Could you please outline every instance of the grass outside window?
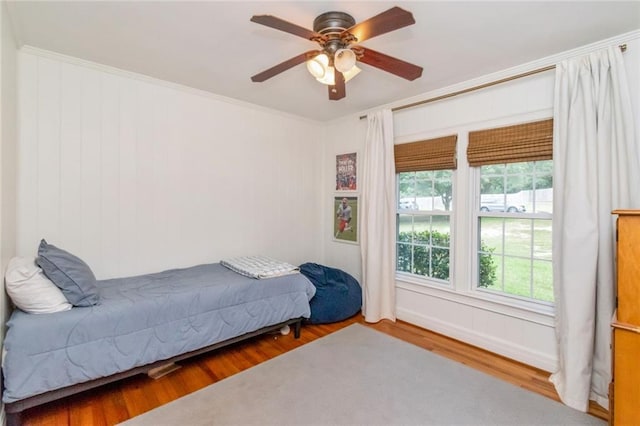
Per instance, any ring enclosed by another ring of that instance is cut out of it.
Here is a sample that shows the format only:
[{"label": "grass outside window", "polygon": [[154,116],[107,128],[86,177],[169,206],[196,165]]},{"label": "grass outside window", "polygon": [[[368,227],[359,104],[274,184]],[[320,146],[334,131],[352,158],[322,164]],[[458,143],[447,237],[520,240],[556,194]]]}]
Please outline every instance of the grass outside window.
[{"label": "grass outside window", "polygon": [[533,299],[545,302],[553,302],[551,247],[552,242],[551,237],[552,227],[551,220],[487,217],[480,217],[479,222],[479,230],[480,238],[486,247],[492,248],[491,252],[479,251],[490,255],[498,267],[494,284],[486,287],[489,290],[495,290],[509,294]]},{"label": "grass outside window", "polygon": [[[485,280],[485,285],[480,286],[486,289],[545,302],[553,302],[553,296],[551,250],[551,220],[492,217],[481,217],[479,225],[480,238],[485,249],[478,254],[489,256],[495,266],[495,277],[491,280]],[[414,259],[429,255],[449,256],[449,252],[433,246],[429,252],[423,235],[434,231],[448,235],[450,231],[449,217],[428,216],[417,220],[411,215],[399,215],[398,225],[399,229],[398,253],[405,252],[410,253],[409,247],[416,244],[418,248],[413,250]],[[418,274],[440,279],[447,280],[448,276],[440,273],[436,276],[426,274],[408,262],[398,262],[398,271]],[[412,233],[422,237],[411,239]]]}]

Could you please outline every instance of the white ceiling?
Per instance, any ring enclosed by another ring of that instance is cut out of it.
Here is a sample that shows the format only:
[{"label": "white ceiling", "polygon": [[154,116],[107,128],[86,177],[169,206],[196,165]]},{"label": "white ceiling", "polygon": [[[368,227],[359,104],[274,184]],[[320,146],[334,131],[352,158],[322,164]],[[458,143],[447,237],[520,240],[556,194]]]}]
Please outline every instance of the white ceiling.
[{"label": "white ceiling", "polygon": [[[425,1],[421,2],[353,1],[348,2],[322,1],[273,2],[269,1],[206,1],[200,2],[178,1],[63,1],[8,1],[10,14],[18,43],[32,46],[139,73],[316,120],[324,121],[365,110],[531,61],[640,28],[640,2],[587,1],[545,2]],[[424,67],[423,77],[411,82],[363,64],[362,73],[346,84],[347,97],[339,101],[328,101],[327,88],[314,80],[302,64],[262,83],[251,83],[251,76],[298,54],[316,47],[314,43],[293,35],[250,22],[253,14],[270,14],[310,29],[316,16],[331,9],[347,12],[359,22],[397,5],[413,13],[417,24],[362,42],[364,46]]]}]

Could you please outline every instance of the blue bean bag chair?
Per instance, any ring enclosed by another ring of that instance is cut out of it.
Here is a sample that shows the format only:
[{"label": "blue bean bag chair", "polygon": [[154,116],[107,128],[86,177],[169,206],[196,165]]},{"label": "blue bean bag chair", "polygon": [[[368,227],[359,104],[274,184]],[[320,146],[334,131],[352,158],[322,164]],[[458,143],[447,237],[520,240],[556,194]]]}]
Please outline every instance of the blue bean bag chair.
[{"label": "blue bean bag chair", "polygon": [[305,263],[300,266],[300,272],[308,278],[316,288],[316,295],[310,300],[311,314],[308,322],[315,324],[337,322],[353,316],[361,310],[362,302],[362,291],[360,285],[356,279],[342,270],[313,263]]}]

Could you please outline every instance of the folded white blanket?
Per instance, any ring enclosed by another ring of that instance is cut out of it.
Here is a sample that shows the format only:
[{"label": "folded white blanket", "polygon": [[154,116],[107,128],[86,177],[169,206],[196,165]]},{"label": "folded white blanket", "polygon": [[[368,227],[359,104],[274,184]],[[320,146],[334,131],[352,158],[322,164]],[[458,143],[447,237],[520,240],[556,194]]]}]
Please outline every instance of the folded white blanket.
[{"label": "folded white blanket", "polygon": [[244,256],[229,259],[221,260],[220,264],[238,273],[252,278],[261,279],[270,278],[290,274],[299,273],[299,268],[291,264],[273,259],[263,256]]}]

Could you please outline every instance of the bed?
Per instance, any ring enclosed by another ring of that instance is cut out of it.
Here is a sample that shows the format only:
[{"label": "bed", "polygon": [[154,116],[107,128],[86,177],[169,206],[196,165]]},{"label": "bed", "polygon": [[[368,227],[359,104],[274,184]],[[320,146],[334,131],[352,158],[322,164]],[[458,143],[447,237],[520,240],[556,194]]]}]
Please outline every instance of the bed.
[{"label": "bed", "polygon": [[267,279],[256,279],[242,275],[218,263],[214,263],[134,277],[95,281],[99,297],[99,304],[43,315],[29,314],[17,309],[11,314],[4,344],[3,374],[4,378],[3,400],[9,424],[20,424],[20,412],[26,409],[129,376],[145,372],[160,365],[179,360],[269,331],[276,331],[285,325],[294,325],[296,339],[299,335],[301,320],[310,316],[309,302],[316,289],[305,276],[299,273],[291,273]]}]

